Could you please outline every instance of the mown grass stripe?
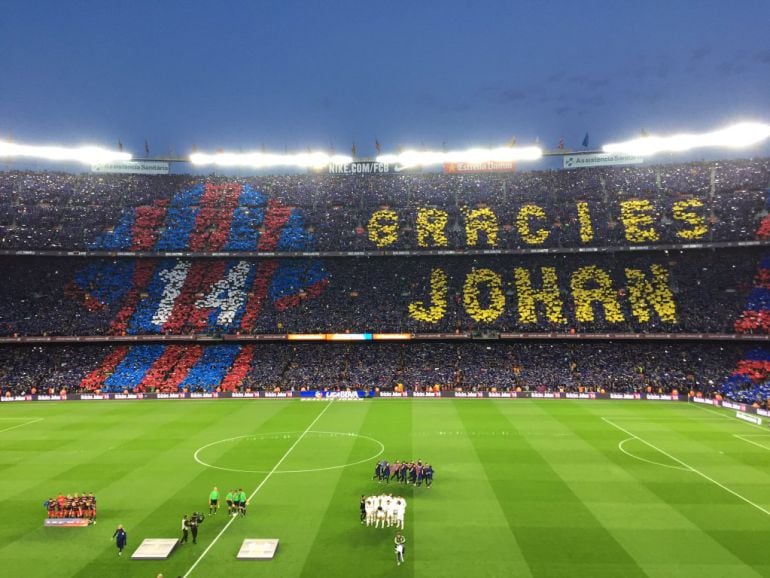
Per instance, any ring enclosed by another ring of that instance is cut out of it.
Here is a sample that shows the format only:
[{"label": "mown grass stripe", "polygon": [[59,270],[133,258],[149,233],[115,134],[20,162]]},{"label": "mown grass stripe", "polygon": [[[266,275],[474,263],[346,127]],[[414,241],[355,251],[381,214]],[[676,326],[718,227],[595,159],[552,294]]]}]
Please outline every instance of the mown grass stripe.
[{"label": "mown grass stripe", "polygon": [[[627,476],[636,481],[617,500],[607,505],[611,508],[603,514],[603,521],[644,566],[645,570],[658,568],[665,558],[669,567],[668,572],[683,576],[698,576],[702,574],[704,563],[731,569],[731,575],[753,576],[765,562],[757,555],[755,545],[770,539],[770,532],[762,514],[746,516],[747,506],[707,481],[691,472],[677,471],[631,461],[616,449],[617,440],[624,434],[609,435],[618,431],[602,420],[602,405],[573,402],[564,406],[542,407],[578,437],[592,445],[609,460],[619,466],[618,476]],[[631,403],[625,406],[628,415],[639,416],[672,410],[649,403]],[[676,528],[677,518],[669,516],[671,511],[687,523],[679,532],[689,547],[683,547],[681,541],[658,540],[656,535]],[[657,422],[654,426],[660,439],[677,440],[676,432],[670,424],[663,429]],[[631,496],[641,503],[639,508],[631,508]],[[601,495],[593,499],[598,505],[607,500]],[[705,425],[703,431],[706,435],[713,424]],[[630,512],[619,517],[625,506]],[[608,491],[619,484],[605,485]],[[657,524],[659,530],[649,532]],[[617,414],[613,419],[622,420]],[[642,529],[649,531],[640,535]]]},{"label": "mown grass stripe", "polygon": [[[423,576],[526,575],[513,569],[516,557],[535,576],[590,576],[646,574],[653,576],[770,576],[763,545],[770,542],[770,528],[766,516],[693,472],[667,469],[637,461],[618,451],[618,441],[628,436],[601,420],[602,415],[768,509],[759,494],[767,485],[767,473],[761,471],[768,452],[732,436],[754,432],[732,418],[713,415],[685,404],[548,400],[376,400],[334,405],[313,430],[356,432],[384,441],[389,459],[419,458],[433,462],[438,472],[434,489],[403,490],[410,503],[406,528],[409,547],[406,567],[395,568],[390,532],[360,531],[357,506],[359,495],[380,490],[371,480],[371,463],[325,472],[273,475],[252,502],[248,517],[236,520],[192,575],[287,576],[355,573],[358,578],[396,574]],[[271,400],[179,402],[146,400],[137,402],[51,403],[2,407],[4,416],[46,420],[3,434],[0,457],[3,517],[12,522],[0,525],[0,560],[4,573],[15,576],[177,576],[183,574],[228,521],[222,514],[206,518],[197,546],[182,546],[168,561],[141,563],[118,557],[110,537],[117,522],[129,528],[129,552],[145,537],[177,537],[182,513],[204,509],[210,488],[255,487],[265,475],[215,471],[192,461],[196,448],[218,439],[252,433],[301,432],[320,410],[317,403]],[[100,520],[96,527],[71,530],[42,529],[43,501],[51,491],[95,490],[100,500]],[[281,467],[300,470],[364,452],[364,440],[315,437],[310,431]],[[258,460],[270,470],[298,436],[267,441],[262,449],[235,448],[232,454],[211,453],[211,460]],[[239,544],[244,537],[280,537],[283,543],[274,562],[252,564],[233,560]],[[646,458],[669,459],[635,439],[630,449]],[[735,484],[735,475],[745,476],[745,483]]]},{"label": "mown grass stripe", "polygon": [[[329,488],[328,496],[322,516],[316,523],[308,522],[314,526],[310,544],[302,545],[305,555],[299,576],[335,576],[349,574],[351,559],[358,560],[358,564],[375,563],[381,567],[392,563],[391,546],[394,530],[372,528],[361,525],[359,519],[359,500],[361,495],[369,495],[397,488],[377,484],[371,480],[376,461],[372,461],[349,468],[328,479],[334,486]],[[390,421],[385,414],[385,408],[366,400],[363,404],[366,412],[359,416],[355,423],[344,421],[344,428],[351,428],[364,435],[374,431],[387,450],[378,459],[387,458],[393,447],[402,441],[401,435],[409,439],[408,418],[400,422],[402,431],[397,432],[389,428]],[[350,449],[347,459],[352,462],[357,448],[362,448],[369,443],[359,437]],[[340,552],[340,543],[346,543],[355,558]],[[412,575],[410,569],[405,567],[399,574]],[[412,531],[407,520],[405,524],[407,531]],[[341,422],[336,427],[343,427]]]},{"label": "mown grass stripe", "polygon": [[[273,475],[276,471],[307,434],[332,405],[334,401],[329,401],[318,414],[297,439],[282,456],[269,472],[265,476],[256,488],[252,491],[247,500],[249,501],[261,490],[264,485]],[[231,517],[226,524],[183,576],[183,578],[190,576],[198,565],[219,540],[232,524],[236,517]]]},{"label": "mown grass stripe", "polygon": [[601,418],[606,422],[644,444],[659,452],[688,470],[700,476],[753,507],[766,515],[770,516],[770,511],[757,504],[711,477],[678,458],[663,450],[626,429],[605,418]]},{"label": "mown grass stripe", "polygon": [[[500,410],[500,404],[494,403],[486,407],[475,405],[458,405],[458,410],[468,430],[513,428],[519,435],[509,437],[505,446],[484,437],[470,437],[496,496],[534,576],[556,576],[568,566],[572,566],[572,575],[589,575],[600,576],[622,574],[626,576],[642,576],[643,572],[626,550],[596,518],[541,452],[546,441],[552,448],[567,440],[554,440],[540,433],[547,433],[547,422],[535,411],[525,416],[517,411],[512,419]],[[541,436],[539,444],[530,441],[530,436]]]}]

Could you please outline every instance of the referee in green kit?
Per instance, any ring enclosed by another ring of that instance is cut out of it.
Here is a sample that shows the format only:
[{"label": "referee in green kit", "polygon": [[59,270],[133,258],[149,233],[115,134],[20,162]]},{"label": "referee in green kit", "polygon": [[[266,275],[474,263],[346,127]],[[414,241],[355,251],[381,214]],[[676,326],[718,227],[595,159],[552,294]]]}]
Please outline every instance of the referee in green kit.
[{"label": "referee in green kit", "polygon": [[216,485],[210,493],[209,502],[209,511],[210,515],[217,513],[219,507],[218,503],[219,497],[219,492]]}]

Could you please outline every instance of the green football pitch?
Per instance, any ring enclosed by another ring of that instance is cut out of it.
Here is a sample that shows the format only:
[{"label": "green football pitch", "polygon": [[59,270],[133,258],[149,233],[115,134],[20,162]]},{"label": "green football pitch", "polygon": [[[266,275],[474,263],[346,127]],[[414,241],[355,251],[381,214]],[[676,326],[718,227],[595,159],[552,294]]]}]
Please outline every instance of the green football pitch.
[{"label": "green football pitch", "polygon": [[[677,402],[550,400],[395,399],[352,402],[256,400],[24,403],[3,405],[0,414],[0,574],[11,577],[62,576],[274,576],[679,576],[708,577],[770,576],[770,428],[739,421],[730,412]],[[359,497],[388,491],[407,498],[406,563],[398,568],[393,551],[394,530],[361,526],[359,519]],[[98,524],[84,528],[44,528],[44,500],[58,493],[92,492],[98,497]],[[436,474],[433,488],[379,484],[371,478],[378,455],[391,460],[418,459],[434,464]],[[182,515],[196,510],[206,513],[197,544],[180,545],[166,561],[135,561],[129,557],[144,538],[179,538]],[[209,517],[206,500],[213,485],[223,490],[242,487],[251,498],[246,518],[229,518],[224,510]],[[279,538],[280,546],[272,561],[237,561],[236,554],[244,538]],[[118,523],[128,532],[128,550],[119,557],[111,536]]]}]

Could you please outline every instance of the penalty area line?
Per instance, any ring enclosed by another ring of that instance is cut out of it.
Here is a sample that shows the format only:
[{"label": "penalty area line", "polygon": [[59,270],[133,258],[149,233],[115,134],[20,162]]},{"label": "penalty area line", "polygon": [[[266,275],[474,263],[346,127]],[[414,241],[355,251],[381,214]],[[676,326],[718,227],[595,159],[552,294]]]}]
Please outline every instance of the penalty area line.
[{"label": "penalty area line", "polygon": [[[35,418],[20,424],[19,424],[2,429],[0,429],[0,433],[12,430],[21,427],[42,421],[45,418]],[[28,419],[26,418],[2,418],[5,419],[17,419],[19,420],[24,419]]]},{"label": "penalty area line", "polygon": [[[264,485],[272,476],[300,442],[329,408],[334,400],[331,400],[302,433],[267,474],[256,488],[250,495],[246,501],[250,501],[261,489]],[[236,518],[236,516],[231,516],[227,523],[217,535],[214,539],[201,554],[183,576],[183,578],[187,578],[195,569],[201,561],[218,541],[227,530]]]},{"label": "penalty area line", "polygon": [[688,470],[702,477],[765,514],[770,516],[770,511],[755,503],[735,491],[715,480],[706,474],[700,471],[665,451],[616,424],[606,418],[602,417],[605,422],[617,429],[636,439],[641,442],[678,463]]},{"label": "penalty area line", "polygon": [[761,443],[753,441],[746,438],[753,437],[770,437],[770,433],[769,431],[766,435],[760,434],[749,434],[745,435],[737,434],[733,434],[736,438],[764,449],[770,451],[770,447]]}]

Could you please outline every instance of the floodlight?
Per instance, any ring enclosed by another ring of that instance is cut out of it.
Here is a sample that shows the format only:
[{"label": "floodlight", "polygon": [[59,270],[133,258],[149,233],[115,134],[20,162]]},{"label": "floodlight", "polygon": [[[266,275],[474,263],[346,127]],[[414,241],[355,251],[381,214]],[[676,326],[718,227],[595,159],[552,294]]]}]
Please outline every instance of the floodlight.
[{"label": "floodlight", "polygon": [[668,136],[647,136],[620,143],[614,143],[603,146],[603,151],[607,153],[617,153],[641,156],[647,156],[662,152],[681,152],[703,147],[736,148],[747,147],[758,143],[770,137],[770,125],[759,123],[746,122],[737,124],[720,130],[707,133],[697,134],[679,134]]},{"label": "floodlight", "polygon": [[377,161],[386,163],[399,164],[404,167],[440,165],[447,163],[464,163],[507,162],[529,160],[535,160],[542,157],[542,150],[538,147],[532,146],[530,147],[500,147],[491,149],[475,148],[462,151],[421,151],[410,149],[397,154],[389,154],[377,156]]},{"label": "floodlight", "polygon": [[0,157],[24,157],[55,161],[72,161],[87,164],[100,164],[118,161],[127,161],[132,158],[130,153],[114,151],[94,146],[70,147],[24,145],[0,140]]}]

